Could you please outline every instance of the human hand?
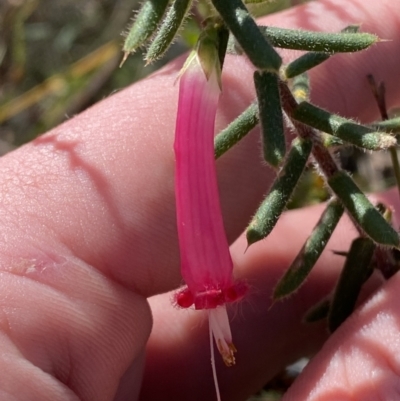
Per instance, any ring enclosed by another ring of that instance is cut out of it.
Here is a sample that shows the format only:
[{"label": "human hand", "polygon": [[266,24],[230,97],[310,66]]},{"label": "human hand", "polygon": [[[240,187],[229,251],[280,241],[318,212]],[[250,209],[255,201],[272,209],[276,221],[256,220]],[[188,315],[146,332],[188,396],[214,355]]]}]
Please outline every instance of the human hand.
[{"label": "human hand", "polygon": [[[3,250],[0,259],[1,328],[0,389],[4,400],[82,400],[86,401],[135,400],[141,390],[140,400],[177,399],[213,399],[214,394],[209,357],[207,329],[201,312],[173,309],[170,294],[157,295],[174,289],[181,283],[176,235],[173,184],[174,165],[172,147],[178,88],[173,85],[181,64],[178,60],[150,78],[107,99],[44,136],[1,159],[0,215]],[[324,325],[301,325],[303,313],[332,287],[344,259],[327,252],[323,255],[307,283],[294,297],[269,309],[272,289],[299,249],[318,218],[322,208],[314,207],[284,214],[271,236],[244,252],[245,242],[242,236],[231,246],[237,275],[249,281],[252,291],[233,314],[232,331],[238,351],[236,367],[226,368],[217,361],[222,400],[241,400],[259,388],[285,365],[303,355],[316,352],[327,339]],[[363,22],[362,29],[394,41],[379,44],[359,54],[336,56],[312,72],[314,103],[343,115],[354,116],[366,122],[379,117],[365,77],[369,72],[388,85],[388,107],[395,105],[400,93],[398,41],[400,16],[390,10],[390,0],[369,2],[368,8],[359,1],[316,2],[266,19],[272,25],[336,31],[351,23]],[[364,399],[368,397],[390,399],[396,390],[397,307],[395,297],[399,279],[395,276],[363,307],[331,337],[300,380],[287,395],[287,400]],[[272,173],[258,159],[258,136],[252,133],[218,162],[222,203],[228,236],[232,242],[238,237],[272,179]],[[224,90],[218,124],[220,129],[247,106],[255,96],[243,78],[251,76],[251,68],[243,59],[228,57],[224,71]],[[329,249],[345,249],[356,232],[345,218],[329,245]],[[367,361],[371,368],[352,379]],[[396,197],[390,192],[386,197],[392,205]],[[147,360],[142,384],[146,342]]]}]

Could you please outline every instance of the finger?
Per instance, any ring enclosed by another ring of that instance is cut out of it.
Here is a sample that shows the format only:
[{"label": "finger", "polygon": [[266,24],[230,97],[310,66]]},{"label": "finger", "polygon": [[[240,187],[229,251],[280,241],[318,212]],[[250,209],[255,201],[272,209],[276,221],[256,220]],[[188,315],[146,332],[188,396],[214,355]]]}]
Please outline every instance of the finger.
[{"label": "finger", "polygon": [[400,371],[398,357],[400,347],[398,339],[400,318],[398,313],[400,305],[398,294],[400,286],[400,277],[397,273],[384,285],[335,332],[326,343],[320,352],[316,355],[285,396],[283,400],[325,400],[388,400],[397,399],[400,393],[399,384]]},{"label": "finger", "polygon": [[[18,178],[19,182],[32,180],[36,185],[25,185],[23,209],[18,203],[9,202],[10,213],[16,216],[14,222],[24,231],[30,231],[32,219],[26,219],[23,211],[33,209],[42,228],[43,236],[56,235],[60,243],[67,244],[76,256],[126,286],[139,289],[142,294],[148,295],[174,288],[179,281],[173,195],[173,167],[172,143],[177,88],[174,84],[180,64],[175,63],[152,78],[117,94],[29,145],[2,160],[3,171]],[[221,195],[227,230],[232,240],[240,233],[269,183],[272,175],[258,161],[258,136],[253,134],[219,163]],[[346,107],[345,98],[355,115],[362,114],[367,102],[370,107],[375,107],[373,98],[347,90],[354,84],[357,90],[365,79],[362,73],[357,79],[351,74],[341,74],[341,80],[335,81],[335,90],[331,90],[331,73],[342,69],[345,58],[336,55],[325,67],[318,67],[321,75],[312,87],[316,102],[328,102],[331,108]],[[252,100],[253,93],[245,83],[251,74],[248,63],[234,56],[226,65],[224,87],[219,126],[231,119]],[[392,72],[399,62],[395,41],[377,44],[365,57],[363,53],[351,55],[352,71],[367,70],[385,79],[398,100],[400,83]],[[378,16],[374,21],[386,20],[385,38],[396,38],[399,34],[395,24],[397,16],[384,7],[385,2],[376,1],[369,4],[370,15],[355,1],[352,14],[345,14],[344,23],[367,20],[370,28],[379,34],[378,23],[372,21],[372,16]],[[345,7],[341,2],[332,11],[322,1],[298,9],[299,17],[293,27],[300,26],[302,20],[307,28],[312,23],[315,29],[332,25],[335,31],[337,22],[336,10]],[[8,197],[20,199],[21,195],[19,187],[8,180],[6,187]],[[312,18],[299,18],[307,14],[316,15],[320,10],[325,10],[324,21],[317,22]],[[281,14],[268,20],[274,25],[283,23],[286,14]],[[37,202],[43,193],[47,193],[45,202]],[[376,58],[387,61],[377,65]],[[293,10],[288,13],[294,18]],[[132,265],[142,267],[132,269]]]},{"label": "finger", "polygon": [[[303,324],[302,320],[307,310],[331,291],[339,270],[343,264],[343,257],[334,254],[332,250],[346,250],[351,239],[358,235],[348,218],[342,219],[334,235],[327,245],[327,251],[322,255],[306,283],[297,293],[286,300],[272,305],[271,294],[280,277],[299,251],[323,209],[323,204],[315,207],[286,213],[279,221],[275,229],[265,242],[256,244],[243,253],[246,246],[245,238],[241,237],[231,248],[237,274],[248,281],[251,290],[243,302],[230,307],[233,340],[237,350],[237,365],[228,369],[217,356],[217,371],[223,399],[242,400],[259,390],[264,384],[283,368],[300,357],[315,353],[328,336],[325,324]],[[168,399],[193,400],[214,399],[215,394],[210,363],[210,347],[208,339],[207,316],[201,311],[171,308],[171,293],[154,297],[150,300],[154,321],[153,330],[148,344],[145,377],[140,399],[145,400],[159,399],[163,394]],[[368,284],[368,292],[381,282],[374,277]]]},{"label": "finger", "polygon": [[[3,245],[0,258],[2,306],[0,368],[9,375],[0,382],[0,391],[22,400],[85,400],[108,401],[114,396],[124,399],[127,390],[133,397],[140,389],[143,349],[150,332],[151,316],[145,295],[174,287],[179,281],[174,221],[172,136],[176,97],[174,83],[177,68],[167,74],[167,83],[159,76],[111,99],[0,160],[1,169],[0,220]],[[148,93],[164,91],[155,101],[162,101],[158,115],[154,120],[154,99],[149,100]],[[132,102],[138,106],[132,114]],[[164,131],[170,131],[171,135],[165,136]]]},{"label": "finger", "polygon": [[397,274],[371,299],[339,328],[302,374],[283,400],[375,400],[379,399],[386,400],[398,399],[400,393],[399,384],[399,368],[398,355],[400,351],[398,337],[400,320],[398,310],[400,306],[398,294],[400,283],[400,278]]},{"label": "finger", "polygon": [[[236,273],[247,280],[251,289],[244,301],[230,308],[230,316],[234,344],[238,350],[236,366],[229,368],[225,367],[217,354],[217,372],[223,399],[241,400],[261,387],[267,378],[283,367],[288,360],[302,348],[306,352],[312,349],[298,346],[310,335],[317,345],[324,337],[323,330],[318,332],[314,327],[301,325],[301,318],[312,301],[309,284],[298,294],[287,302],[280,303],[271,308],[271,296],[272,290],[283,270],[287,266],[295,252],[299,250],[308,230],[318,217],[321,207],[301,211],[289,212],[281,219],[273,232],[264,243],[255,244],[245,253],[245,238],[240,238],[230,249],[234,260]],[[210,360],[210,348],[206,315],[203,311],[189,310],[181,310],[171,307],[171,294],[153,297],[150,302],[154,321],[153,329],[147,348],[147,357],[145,375],[141,396],[143,401],[157,399],[163,394],[169,399],[192,400],[211,399],[215,398]],[[327,281],[322,281],[314,295],[318,300],[318,292],[326,289]],[[323,258],[321,264],[329,260],[328,271],[332,266],[332,259]]]}]

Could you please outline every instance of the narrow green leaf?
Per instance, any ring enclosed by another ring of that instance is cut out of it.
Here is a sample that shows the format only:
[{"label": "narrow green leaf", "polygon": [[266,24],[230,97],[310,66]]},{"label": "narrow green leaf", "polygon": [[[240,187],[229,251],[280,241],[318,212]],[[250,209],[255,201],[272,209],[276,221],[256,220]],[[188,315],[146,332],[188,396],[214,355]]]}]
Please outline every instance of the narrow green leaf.
[{"label": "narrow green leaf", "polygon": [[161,24],[160,28],[147,51],[145,58],[146,62],[149,64],[162,57],[171,45],[180,28],[185,20],[190,10],[191,6],[193,0],[175,0],[169,8],[165,17]]},{"label": "narrow green leaf", "polygon": [[308,70],[315,67],[330,58],[331,54],[323,52],[310,52],[301,56],[295,60],[288,64],[284,70],[284,74],[287,79],[292,78],[298,75],[303,73]]},{"label": "narrow green leaf", "polygon": [[[309,52],[301,56],[287,65],[284,69],[284,74],[286,78],[292,78],[309,70],[315,67],[325,61],[331,57],[332,53],[328,53],[324,51],[325,52]],[[345,28],[340,32],[345,33],[354,33],[358,32],[359,26],[357,25],[350,25]]]},{"label": "narrow green leaf", "polygon": [[383,150],[395,145],[397,142],[395,137],[389,134],[375,131],[368,127],[358,124],[354,121],[340,117],[327,111],[317,107],[307,102],[302,102],[293,112],[292,117],[297,120],[325,132],[336,136],[344,141],[365,149],[372,150]]},{"label": "narrow green leaf", "polygon": [[264,37],[250,14],[241,0],[211,0],[214,6],[250,60],[256,68],[267,71],[278,72],[282,61],[280,56]]},{"label": "narrow green leaf", "polygon": [[287,156],[284,164],[273,184],[268,194],[258,209],[255,215],[251,221],[246,231],[248,246],[266,237],[272,230],[286,206],[303,171],[305,167],[312,148],[312,142],[297,138],[292,142],[292,146]]},{"label": "narrow green leaf", "polygon": [[264,36],[268,39],[272,46],[289,49],[302,50],[331,53],[342,52],[353,52],[362,50],[379,41],[379,38],[375,35],[367,33],[331,33],[289,29],[259,26],[260,29]]},{"label": "narrow green leaf", "polygon": [[278,77],[275,73],[255,71],[254,76],[254,80],[258,101],[259,111],[259,115],[263,140],[263,147],[264,159],[271,165],[275,167],[281,164],[286,152],[286,148],[282,110],[280,100]]},{"label": "narrow green leaf", "polygon": [[361,190],[357,186],[347,173],[343,171],[338,171],[327,179],[328,184],[333,191],[341,201],[348,212],[362,231],[374,241],[378,244],[399,248],[400,240],[398,234],[382,215],[370,202]]},{"label": "narrow green leaf", "polygon": [[253,103],[240,115],[215,137],[214,143],[214,147],[215,157],[218,158],[232,147],[248,134],[259,122],[258,109],[258,103]]},{"label": "narrow green leaf", "polygon": [[382,130],[389,133],[393,132],[396,133],[400,132],[400,117],[396,117],[391,119],[390,119],[373,123],[372,126],[375,129]]},{"label": "narrow green leaf", "polygon": [[291,265],[284,275],[279,281],[273,293],[273,299],[278,300],[284,298],[300,288],[304,282],[319,258],[344,212],[344,208],[338,199],[331,200],[311,234]]},{"label": "narrow green leaf", "polygon": [[375,244],[368,238],[363,238],[359,237],[353,241],[344,266],[334,292],[328,317],[328,325],[330,332],[334,332],[350,315],[353,311],[362,286],[372,273],[372,260],[375,248]]},{"label": "narrow green leaf", "polygon": [[130,28],[123,45],[124,61],[129,54],[134,52],[141,46],[145,44],[148,39],[152,36],[156,29],[164,14],[168,4],[168,0],[146,0],[143,4],[136,16],[134,22]]}]

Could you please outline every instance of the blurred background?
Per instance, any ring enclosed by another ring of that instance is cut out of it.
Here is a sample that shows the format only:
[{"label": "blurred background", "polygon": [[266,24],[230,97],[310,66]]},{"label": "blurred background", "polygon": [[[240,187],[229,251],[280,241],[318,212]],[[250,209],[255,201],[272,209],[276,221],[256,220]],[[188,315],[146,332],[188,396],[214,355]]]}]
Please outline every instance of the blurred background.
[{"label": "blurred background", "polygon": [[[139,53],[128,58],[122,69],[118,67],[122,56],[121,48],[123,40],[122,34],[132,19],[134,10],[138,8],[138,0],[65,0],[61,1],[45,0],[0,0],[0,150],[1,154],[32,139],[111,93],[141,78],[155,69],[159,68],[161,63],[145,68]],[[183,51],[183,46],[178,44],[162,62],[167,62],[170,58]]]},{"label": "blurred background", "polygon": [[[122,57],[123,34],[127,29],[140,5],[138,0],[65,0],[61,1],[47,0],[0,0],[0,155],[30,140],[101,99],[147,75],[194,44],[197,36],[199,15],[194,14],[194,18],[186,24],[181,37],[160,62],[145,67],[140,52],[130,56],[123,66],[119,68]],[[269,4],[256,6],[256,12],[263,14],[290,6],[292,2],[288,0],[276,0]]]}]

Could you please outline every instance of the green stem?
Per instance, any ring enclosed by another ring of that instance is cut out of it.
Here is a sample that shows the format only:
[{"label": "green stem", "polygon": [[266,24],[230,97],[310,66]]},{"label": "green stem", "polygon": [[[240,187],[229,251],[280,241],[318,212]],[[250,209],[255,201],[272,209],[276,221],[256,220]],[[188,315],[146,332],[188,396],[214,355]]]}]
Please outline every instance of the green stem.
[{"label": "green stem", "polygon": [[290,49],[329,53],[344,52],[353,52],[362,50],[379,41],[378,36],[367,33],[353,33],[349,32],[335,33],[317,32],[313,31],[299,30],[260,26],[261,31],[273,46]]},{"label": "green stem", "polygon": [[214,148],[215,158],[218,158],[231,148],[243,138],[259,123],[258,108],[258,104],[255,102],[248,107],[245,111],[234,120],[223,130],[215,137],[214,142]]},{"label": "green stem", "polygon": [[281,65],[282,61],[280,56],[263,35],[254,20],[241,0],[211,0],[214,6],[250,60],[254,65],[258,69],[277,73]]},{"label": "green stem", "polygon": [[162,57],[168,49],[189,13],[193,0],[175,0],[169,8],[163,21],[159,29],[146,54],[145,59],[148,65],[149,64]]},{"label": "green stem", "polygon": [[279,79],[276,73],[255,71],[254,76],[254,80],[259,108],[259,113],[263,142],[263,152],[265,161],[274,167],[279,166],[284,158],[286,151],[286,146],[283,122],[283,115],[280,101],[279,84]]}]

